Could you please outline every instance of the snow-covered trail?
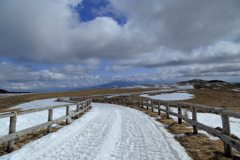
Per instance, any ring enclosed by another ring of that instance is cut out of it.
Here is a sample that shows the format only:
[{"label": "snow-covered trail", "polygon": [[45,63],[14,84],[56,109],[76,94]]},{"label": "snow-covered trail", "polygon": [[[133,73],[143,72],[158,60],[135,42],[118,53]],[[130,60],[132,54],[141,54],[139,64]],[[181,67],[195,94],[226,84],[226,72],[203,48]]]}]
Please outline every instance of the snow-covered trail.
[{"label": "snow-covered trail", "polygon": [[22,159],[26,160],[29,159],[61,159],[68,160],[66,159],[91,160],[93,159],[98,160],[142,160],[165,159],[170,160],[191,159],[186,153],[184,149],[173,137],[173,136],[164,129],[163,125],[155,121],[147,115],[137,110],[117,105],[109,104],[92,103],[92,110],[79,119],[75,121],[71,124],[55,132],[35,141],[29,143],[19,150],[5,156],[0,157],[0,159],[15,159],[13,160]]}]

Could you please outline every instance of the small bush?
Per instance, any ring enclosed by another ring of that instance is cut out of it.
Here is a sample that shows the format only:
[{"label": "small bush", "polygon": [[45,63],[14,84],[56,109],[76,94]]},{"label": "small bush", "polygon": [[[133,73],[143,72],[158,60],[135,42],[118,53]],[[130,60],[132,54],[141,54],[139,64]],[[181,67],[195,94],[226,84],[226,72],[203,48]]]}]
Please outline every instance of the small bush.
[{"label": "small bush", "polygon": [[197,89],[201,89],[206,87],[205,84],[201,83],[196,83],[198,84],[194,84],[194,88]]}]

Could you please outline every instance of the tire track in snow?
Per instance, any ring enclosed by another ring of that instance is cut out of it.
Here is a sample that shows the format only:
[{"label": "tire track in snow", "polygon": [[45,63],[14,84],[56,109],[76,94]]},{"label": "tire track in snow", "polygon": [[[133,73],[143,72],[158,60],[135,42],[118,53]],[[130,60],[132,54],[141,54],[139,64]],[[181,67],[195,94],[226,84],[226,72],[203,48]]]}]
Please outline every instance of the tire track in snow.
[{"label": "tire track in snow", "polygon": [[[58,147],[54,148],[49,152],[48,152],[39,159],[68,159],[70,154],[70,157],[74,157],[74,159],[94,159],[94,158],[98,159],[102,158],[104,159],[108,159],[108,155],[109,149],[110,147],[114,148],[114,144],[115,144],[114,140],[116,136],[114,133],[116,133],[115,128],[119,122],[119,113],[110,108],[111,109],[102,110],[98,116],[89,122],[87,123],[89,124],[84,127],[80,129],[82,130],[78,132],[78,134],[73,137],[62,146],[64,147]],[[101,155],[101,157],[96,157],[97,155]]]}]

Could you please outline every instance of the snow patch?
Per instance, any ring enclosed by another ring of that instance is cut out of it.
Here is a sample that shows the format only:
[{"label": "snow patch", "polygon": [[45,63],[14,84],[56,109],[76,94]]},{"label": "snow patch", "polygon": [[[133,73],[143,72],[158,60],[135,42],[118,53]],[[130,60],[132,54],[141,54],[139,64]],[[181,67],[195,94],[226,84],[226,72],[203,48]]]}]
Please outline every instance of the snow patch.
[{"label": "snow patch", "polygon": [[21,104],[14,107],[8,108],[11,109],[16,109],[27,110],[41,108],[51,106],[61,105],[65,104],[69,104],[70,103],[60,102],[55,102],[56,98],[50,98],[52,99],[37,100]]},{"label": "snow patch", "polygon": [[171,94],[167,94],[155,95],[152,96],[145,94],[139,96],[144,97],[148,97],[152,99],[165,100],[180,100],[189,99],[193,98],[193,95],[188,93],[169,93]]}]

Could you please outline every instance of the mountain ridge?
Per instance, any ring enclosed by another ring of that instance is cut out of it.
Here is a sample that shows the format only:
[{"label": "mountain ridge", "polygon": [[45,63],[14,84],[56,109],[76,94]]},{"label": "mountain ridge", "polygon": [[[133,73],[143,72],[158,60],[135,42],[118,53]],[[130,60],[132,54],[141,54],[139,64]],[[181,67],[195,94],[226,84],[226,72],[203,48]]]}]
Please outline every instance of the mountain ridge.
[{"label": "mountain ridge", "polygon": [[112,82],[103,84],[90,87],[81,88],[73,89],[75,90],[79,90],[94,89],[99,89],[114,88],[118,88],[131,86],[139,84],[138,83],[130,81],[114,81]]}]

